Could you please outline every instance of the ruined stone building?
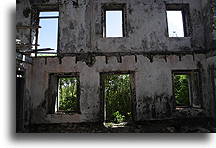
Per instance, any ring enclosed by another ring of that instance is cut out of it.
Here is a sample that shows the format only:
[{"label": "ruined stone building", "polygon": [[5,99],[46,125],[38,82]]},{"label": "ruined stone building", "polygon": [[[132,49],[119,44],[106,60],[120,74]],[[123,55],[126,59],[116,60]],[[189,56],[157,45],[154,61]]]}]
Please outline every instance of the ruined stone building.
[{"label": "ruined stone building", "polygon": [[[196,132],[193,127],[204,127],[210,132],[214,132],[213,125],[215,121],[215,77],[214,73],[215,67],[215,50],[214,41],[215,41],[213,20],[214,16],[214,6],[212,0],[17,0],[16,21],[16,91],[16,125],[17,132],[82,132],[78,127],[83,127],[84,132],[169,132],[171,126],[171,132]],[[106,103],[104,95],[104,75],[125,74],[130,75],[132,122],[133,128],[113,129],[105,128],[103,124],[106,112]],[[75,110],[71,113],[57,111],[59,78],[76,78],[77,84],[77,94],[78,101]],[[174,77],[181,74],[188,75],[189,105],[182,107],[176,105]],[[120,12],[120,29],[120,34],[113,36],[109,34],[108,21],[108,12]],[[180,33],[170,30],[168,11],[179,11],[182,22],[179,26],[184,32]],[[50,46],[41,47],[40,31],[49,30],[44,40],[51,38],[51,31],[57,32],[56,39],[50,42],[55,43],[56,49]],[[44,28],[42,21],[56,24],[57,28]],[[190,130],[183,130],[182,126],[187,126]],[[158,130],[151,130],[155,124]],[[54,12],[46,15],[42,12]],[[140,129],[134,129],[139,124]]]}]

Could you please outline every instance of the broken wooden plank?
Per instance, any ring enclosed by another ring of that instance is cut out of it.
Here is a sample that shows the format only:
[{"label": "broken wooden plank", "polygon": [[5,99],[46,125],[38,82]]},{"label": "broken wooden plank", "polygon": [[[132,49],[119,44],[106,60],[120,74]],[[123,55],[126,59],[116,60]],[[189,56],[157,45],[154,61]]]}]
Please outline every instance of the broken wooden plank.
[{"label": "broken wooden plank", "polygon": [[16,26],[16,29],[36,29],[41,28],[41,26]]}]

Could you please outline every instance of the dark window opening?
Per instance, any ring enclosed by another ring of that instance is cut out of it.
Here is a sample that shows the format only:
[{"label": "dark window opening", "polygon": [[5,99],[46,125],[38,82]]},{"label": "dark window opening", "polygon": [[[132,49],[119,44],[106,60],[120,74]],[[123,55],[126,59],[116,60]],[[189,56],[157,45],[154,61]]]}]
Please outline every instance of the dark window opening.
[{"label": "dark window opening", "polygon": [[105,4],[104,6],[103,4],[102,14],[103,12],[102,19],[102,24],[103,28],[102,33],[103,31],[103,36],[104,38],[115,37],[125,37],[126,31],[126,11],[125,4]]},{"label": "dark window opening", "polygon": [[171,37],[186,37],[190,36],[192,31],[191,32],[190,22],[189,9],[189,5],[187,4],[169,4],[166,6],[167,22],[168,36]]},{"label": "dark window opening", "polygon": [[202,92],[200,87],[201,85],[200,76],[198,70],[191,70],[181,71],[176,70],[178,71],[173,71],[173,91],[175,99],[175,102],[176,108],[182,107],[186,107],[201,108],[202,106]]},{"label": "dark window opening", "polygon": [[102,91],[103,93],[103,114],[104,122],[110,124],[122,124],[130,122],[133,120],[133,103],[134,89],[132,81],[133,79],[133,75],[131,74],[125,73],[121,74],[116,73],[112,74],[108,73],[103,73],[102,75],[101,73],[103,89]]},{"label": "dark window opening", "polygon": [[56,56],[57,54],[58,42],[58,38],[59,12],[57,11],[41,11],[40,13],[39,11],[38,25],[42,28],[39,28],[36,30],[35,37],[33,41],[33,45],[35,45],[33,49],[37,51],[31,56]]}]

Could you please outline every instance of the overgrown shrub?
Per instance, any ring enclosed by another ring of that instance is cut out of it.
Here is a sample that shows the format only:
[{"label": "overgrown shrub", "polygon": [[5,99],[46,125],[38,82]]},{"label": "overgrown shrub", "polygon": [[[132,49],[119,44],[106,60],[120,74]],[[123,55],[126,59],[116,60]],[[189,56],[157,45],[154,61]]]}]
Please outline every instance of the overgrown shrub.
[{"label": "overgrown shrub", "polygon": [[187,75],[175,75],[174,79],[175,89],[175,93],[176,105],[179,106],[189,106],[190,102],[189,101],[189,83],[188,85],[189,81],[188,83],[189,80],[189,76]]},{"label": "overgrown shrub", "polygon": [[106,108],[106,120],[109,122],[114,122],[118,123],[126,121],[130,119],[131,117],[131,95],[130,80],[130,76],[128,75],[107,75],[105,81],[105,90]]}]

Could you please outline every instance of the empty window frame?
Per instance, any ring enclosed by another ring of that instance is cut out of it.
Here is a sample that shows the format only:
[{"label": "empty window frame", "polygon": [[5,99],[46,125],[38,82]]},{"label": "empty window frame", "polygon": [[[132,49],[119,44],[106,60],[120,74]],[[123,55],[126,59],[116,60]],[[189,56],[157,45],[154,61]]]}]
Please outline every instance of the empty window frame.
[{"label": "empty window frame", "polygon": [[200,108],[201,106],[201,95],[200,86],[201,86],[200,82],[199,73],[196,69],[196,71],[192,70],[193,71],[188,70],[184,71],[179,70],[181,71],[173,71],[172,76],[173,74],[173,91],[175,100],[175,104],[177,108],[180,107],[193,107]]},{"label": "empty window frame", "polygon": [[167,22],[168,34],[169,37],[186,37],[190,36],[191,31],[190,22],[189,9],[189,5],[187,4],[170,4],[166,5]]},{"label": "empty window frame", "polygon": [[36,30],[36,34],[34,39],[33,44],[39,45],[40,46],[35,46],[36,53],[36,56],[56,56],[57,52],[58,44],[58,32],[59,16],[59,12],[57,11],[41,11],[40,13],[39,11],[38,25],[42,28],[40,28]]},{"label": "empty window frame", "polygon": [[69,73],[67,74],[50,74],[49,86],[49,90],[50,94],[49,93],[48,108],[48,113],[52,114],[55,113],[80,113],[80,86],[79,88],[80,85],[78,73]]},{"label": "empty window frame", "polygon": [[103,31],[103,36],[104,38],[115,37],[125,37],[126,35],[126,5],[124,4],[104,4],[102,8],[102,22],[103,28],[102,33]]},{"label": "empty window frame", "polygon": [[56,102],[56,111],[59,112],[78,112],[79,110],[79,104],[78,93],[78,88],[79,82],[77,77],[60,77],[58,80],[58,96]]}]

